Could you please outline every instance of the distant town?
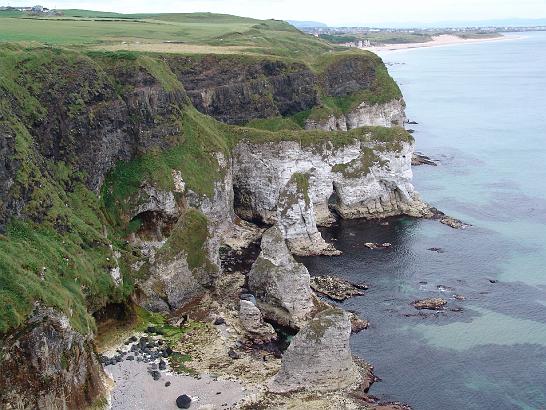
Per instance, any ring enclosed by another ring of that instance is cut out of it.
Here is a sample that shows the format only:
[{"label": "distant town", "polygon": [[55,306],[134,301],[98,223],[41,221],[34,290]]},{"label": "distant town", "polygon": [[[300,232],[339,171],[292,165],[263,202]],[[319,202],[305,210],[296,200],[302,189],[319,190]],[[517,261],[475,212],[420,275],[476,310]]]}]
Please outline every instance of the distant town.
[{"label": "distant town", "polygon": [[2,11],[7,12],[11,11],[16,12],[21,12],[37,16],[41,15],[48,16],[61,16],[65,13],[59,10],[51,9],[44,7],[40,5],[36,5],[34,6],[15,7],[9,6],[0,6],[0,12]]},{"label": "distant town", "polygon": [[463,39],[483,39],[501,37],[502,33],[513,32],[538,31],[546,31],[546,25],[544,26],[520,27],[469,27],[435,28],[384,28],[362,27],[329,27],[325,26],[313,27],[297,27],[302,31],[338,45],[350,47],[365,48],[390,44],[421,43],[432,41],[434,37],[445,35],[450,35],[459,37]]}]

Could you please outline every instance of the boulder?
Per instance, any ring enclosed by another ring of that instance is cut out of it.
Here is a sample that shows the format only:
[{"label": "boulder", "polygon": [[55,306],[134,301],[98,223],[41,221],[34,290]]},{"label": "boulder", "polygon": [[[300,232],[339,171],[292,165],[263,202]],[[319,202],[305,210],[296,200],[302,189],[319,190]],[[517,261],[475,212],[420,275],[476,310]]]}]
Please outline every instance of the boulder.
[{"label": "boulder", "polygon": [[310,284],[312,289],[316,292],[326,296],[332,300],[340,302],[352,297],[365,295],[363,291],[369,288],[365,285],[358,285],[337,277],[324,275],[325,276],[316,276],[312,278]]},{"label": "boulder", "polygon": [[262,341],[270,341],[276,338],[276,333],[271,325],[264,322],[260,311],[256,305],[249,301],[245,300],[240,300],[239,318],[242,326],[252,339],[258,339]]},{"label": "boulder", "polygon": [[423,309],[432,310],[443,310],[444,307],[447,303],[447,301],[441,298],[430,298],[428,299],[417,300],[412,303],[412,304],[415,308],[419,310]]},{"label": "boulder", "polygon": [[289,327],[298,328],[312,315],[318,302],[310,287],[310,275],[303,264],[297,263],[289,251],[282,233],[278,227],[274,226],[266,231],[261,241],[261,253],[252,267],[248,277],[248,285],[251,292],[255,295],[258,307],[265,318]]},{"label": "boulder", "polygon": [[270,391],[276,393],[284,393],[297,390],[316,391],[332,391],[345,388],[357,382],[360,376],[351,354],[349,342],[351,331],[351,324],[347,313],[337,308],[330,308],[321,312],[314,318],[307,323],[293,339],[283,356],[280,370],[269,385]]},{"label": "boulder", "polygon": [[177,407],[181,409],[186,409],[190,408],[192,400],[188,395],[184,394],[177,397],[176,402]]}]

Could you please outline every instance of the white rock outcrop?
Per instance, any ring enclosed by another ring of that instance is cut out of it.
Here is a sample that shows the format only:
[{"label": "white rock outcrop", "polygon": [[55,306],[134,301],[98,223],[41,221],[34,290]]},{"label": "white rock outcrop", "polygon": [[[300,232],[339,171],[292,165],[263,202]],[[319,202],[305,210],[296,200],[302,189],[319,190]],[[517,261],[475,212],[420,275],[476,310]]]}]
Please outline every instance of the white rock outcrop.
[{"label": "white rock outcrop", "polygon": [[319,313],[302,328],[294,337],[282,358],[280,370],[269,385],[269,390],[276,393],[285,393],[298,390],[315,391],[334,391],[348,387],[359,381],[360,376],[351,354],[349,340],[351,332],[351,325],[348,313],[336,308],[329,308]]},{"label": "white rock outcrop", "polygon": [[257,305],[265,318],[289,327],[299,328],[310,318],[315,311],[318,302],[310,286],[310,275],[303,264],[296,262],[286,246],[284,236],[278,227],[274,226],[264,233],[261,244],[261,252],[248,275],[248,285],[251,292],[256,297]]},{"label": "white rock outcrop", "polygon": [[346,114],[338,116],[333,115],[323,120],[319,121],[310,119],[305,122],[305,130],[318,129],[328,131],[345,131],[364,126],[380,126],[384,127],[403,126],[406,119],[405,112],[405,104],[402,98],[381,104],[370,104],[366,102],[362,102],[358,107]]},{"label": "white rock outcrop", "polygon": [[[400,142],[397,150],[382,143],[370,143],[355,138],[352,142],[336,147],[330,142],[303,145],[297,141],[283,141],[262,143],[240,142],[235,148],[233,154],[233,176],[236,212],[247,220],[259,220],[268,224],[279,224],[292,249],[298,254],[330,253],[333,248],[324,242],[315,225],[327,222],[332,218],[329,208],[334,208],[343,218],[381,218],[394,215],[405,214],[418,217],[427,216],[428,208],[420,199],[411,182],[412,178],[411,159],[414,145],[409,142]],[[294,179],[295,175],[305,179],[304,190]]]}]

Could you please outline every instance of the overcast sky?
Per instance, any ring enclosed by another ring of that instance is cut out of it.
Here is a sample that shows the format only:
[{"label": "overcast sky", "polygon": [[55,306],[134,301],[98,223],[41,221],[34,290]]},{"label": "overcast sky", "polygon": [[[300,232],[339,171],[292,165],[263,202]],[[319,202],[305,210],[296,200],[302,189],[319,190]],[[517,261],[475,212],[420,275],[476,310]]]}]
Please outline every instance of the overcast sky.
[{"label": "overcast sky", "polygon": [[39,3],[48,8],[74,8],[131,13],[140,12],[186,12],[205,11],[238,15],[266,19],[270,18],[320,21],[332,26],[347,25],[369,25],[402,22],[413,22],[426,23],[461,20],[468,21],[510,18],[546,18],[546,0],[327,0],[181,0],[177,1],[161,0],[85,0],[81,1],[73,0],[0,0],[0,4],[8,4],[14,6],[28,5],[32,3]]}]

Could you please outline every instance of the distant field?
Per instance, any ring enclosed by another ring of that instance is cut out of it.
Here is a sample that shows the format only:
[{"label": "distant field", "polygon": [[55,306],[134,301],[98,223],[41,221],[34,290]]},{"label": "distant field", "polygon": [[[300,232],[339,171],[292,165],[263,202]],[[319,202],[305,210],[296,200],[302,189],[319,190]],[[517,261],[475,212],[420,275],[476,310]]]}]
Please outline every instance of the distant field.
[{"label": "distant field", "polygon": [[233,16],[207,13],[179,14],[138,14],[128,15],[80,10],[65,10],[62,17],[33,17],[25,15],[14,16],[12,12],[0,12],[0,42],[28,42],[67,47],[80,46],[113,50],[126,49],[147,51],[198,52],[206,51],[216,53],[246,52],[281,56],[300,59],[334,49],[332,44],[309,35],[304,35],[286,22],[273,20],[258,20]]},{"label": "distant field", "polygon": [[395,44],[416,43],[431,41],[432,37],[428,34],[414,33],[383,32],[374,32],[370,33],[358,33],[332,34],[326,34],[320,35],[320,37],[335,44],[341,43],[354,42],[360,40],[366,40],[370,41],[372,45]]},{"label": "distant field", "polygon": [[362,33],[324,34],[320,35],[321,38],[335,44],[339,44],[358,41],[359,40],[368,40],[373,46],[377,46],[395,44],[403,44],[422,43],[432,41],[433,37],[444,34],[450,34],[465,39],[480,39],[501,37],[500,33],[480,32],[462,32],[460,33],[441,30],[434,32],[426,32],[404,33],[393,31]]}]

